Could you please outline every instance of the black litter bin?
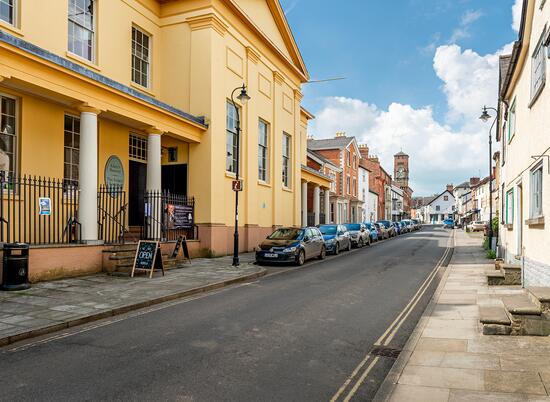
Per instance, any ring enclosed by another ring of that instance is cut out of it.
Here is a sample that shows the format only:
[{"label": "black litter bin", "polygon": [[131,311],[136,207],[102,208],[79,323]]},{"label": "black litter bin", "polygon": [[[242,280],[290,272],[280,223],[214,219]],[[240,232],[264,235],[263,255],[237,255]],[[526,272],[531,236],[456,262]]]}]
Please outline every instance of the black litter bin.
[{"label": "black litter bin", "polygon": [[2,276],[1,289],[10,291],[15,290],[22,290],[30,288],[28,277],[29,244],[20,243],[11,243],[3,245],[3,257]]}]

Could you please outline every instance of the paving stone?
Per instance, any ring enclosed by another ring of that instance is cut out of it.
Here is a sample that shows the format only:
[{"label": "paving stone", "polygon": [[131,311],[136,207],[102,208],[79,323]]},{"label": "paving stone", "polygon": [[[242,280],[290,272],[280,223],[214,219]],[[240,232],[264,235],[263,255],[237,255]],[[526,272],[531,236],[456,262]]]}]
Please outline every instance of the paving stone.
[{"label": "paving stone", "polygon": [[502,370],[509,371],[525,371],[542,372],[546,370],[550,370],[550,354],[536,355],[523,355],[507,354],[500,357]]},{"label": "paving stone", "polygon": [[468,345],[468,341],[460,339],[447,339],[425,338],[420,338],[420,339],[416,346],[415,350],[422,351],[430,351],[453,352],[463,352],[467,351]]},{"label": "paving stone", "polygon": [[495,370],[500,370],[500,360],[498,356],[489,354],[480,354],[457,352],[450,353],[445,353],[440,365],[441,367],[460,368]]},{"label": "paving stone", "polygon": [[485,390],[490,391],[516,393],[520,393],[546,396],[547,394],[541,378],[537,372],[498,371],[489,370],[485,372]]},{"label": "paving stone", "polygon": [[407,365],[404,370],[399,380],[400,384],[416,385],[441,388],[457,388],[475,390],[484,390],[484,386],[485,382],[484,377],[485,374],[483,370],[431,367]]},{"label": "paving stone", "polygon": [[449,398],[450,389],[427,387],[398,384],[395,389],[390,400],[392,402],[447,402]]},{"label": "paving stone", "polygon": [[436,351],[430,351],[416,350],[411,356],[407,364],[418,366],[429,366],[436,367],[440,366],[441,362],[442,362],[446,352]]},{"label": "paving stone", "polygon": [[450,390],[449,402],[474,402],[472,401],[481,402],[527,402],[542,401],[539,396],[532,396],[521,394],[501,393],[477,391],[459,390]]}]

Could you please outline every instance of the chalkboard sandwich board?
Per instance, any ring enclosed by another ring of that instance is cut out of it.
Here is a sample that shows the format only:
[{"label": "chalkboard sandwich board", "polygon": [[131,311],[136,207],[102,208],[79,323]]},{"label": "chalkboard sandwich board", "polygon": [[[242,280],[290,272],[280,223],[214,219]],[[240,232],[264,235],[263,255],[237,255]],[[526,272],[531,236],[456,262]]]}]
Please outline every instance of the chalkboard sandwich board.
[{"label": "chalkboard sandwich board", "polygon": [[164,277],[164,270],[159,241],[147,241],[141,240],[138,244],[132,270],[131,277],[134,277],[134,273],[137,271],[144,271],[149,272],[149,278],[152,278],[154,270],[161,270]]},{"label": "chalkboard sandwich board", "polygon": [[191,260],[185,236],[179,236],[176,242],[174,250],[172,254],[171,258],[175,258],[179,255],[180,249],[183,250],[183,254],[186,260],[187,259],[189,263],[190,264],[191,264]]}]

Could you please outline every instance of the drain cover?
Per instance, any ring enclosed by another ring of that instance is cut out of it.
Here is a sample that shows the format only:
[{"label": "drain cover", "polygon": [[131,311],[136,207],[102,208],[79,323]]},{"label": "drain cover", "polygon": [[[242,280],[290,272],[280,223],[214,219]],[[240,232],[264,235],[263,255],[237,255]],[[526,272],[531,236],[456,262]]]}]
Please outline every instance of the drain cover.
[{"label": "drain cover", "polygon": [[398,357],[401,351],[400,349],[396,349],[388,347],[380,346],[376,346],[371,349],[370,354],[374,356],[386,357],[390,358],[395,359]]}]

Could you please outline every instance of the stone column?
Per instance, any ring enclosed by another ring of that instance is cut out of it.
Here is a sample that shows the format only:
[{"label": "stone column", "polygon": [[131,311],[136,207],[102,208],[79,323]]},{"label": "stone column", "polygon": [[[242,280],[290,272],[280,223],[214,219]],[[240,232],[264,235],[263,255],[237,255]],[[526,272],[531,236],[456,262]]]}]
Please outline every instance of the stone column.
[{"label": "stone column", "polygon": [[324,210],[325,216],[325,224],[327,224],[331,223],[330,216],[330,191],[327,189],[325,189],[324,192],[324,206],[325,212]]},{"label": "stone column", "polygon": [[308,222],[307,221],[307,217],[308,215],[307,210],[308,202],[307,204],[308,190],[308,184],[305,180],[302,183],[302,192],[301,190],[302,196],[302,227],[306,227]]},{"label": "stone column", "polygon": [[149,194],[148,203],[146,214],[148,213],[149,226],[148,231],[148,237],[154,239],[161,239],[162,235],[161,230],[162,208],[161,195],[161,137],[162,131],[152,128],[147,131],[148,135],[147,169],[146,186],[146,190]]},{"label": "stone column", "polygon": [[315,185],[314,187],[313,196],[313,204],[314,220],[314,224],[315,226],[319,225],[320,221],[320,189],[319,185]]},{"label": "stone column", "polygon": [[92,243],[98,241],[98,218],[97,204],[98,182],[98,116],[100,110],[87,106],[83,106],[79,108],[80,112],[80,130],[79,175],[79,186],[80,192],[79,196],[78,219],[81,225],[81,237],[82,241]]}]

